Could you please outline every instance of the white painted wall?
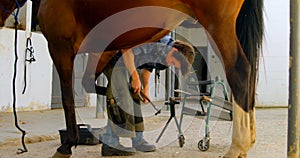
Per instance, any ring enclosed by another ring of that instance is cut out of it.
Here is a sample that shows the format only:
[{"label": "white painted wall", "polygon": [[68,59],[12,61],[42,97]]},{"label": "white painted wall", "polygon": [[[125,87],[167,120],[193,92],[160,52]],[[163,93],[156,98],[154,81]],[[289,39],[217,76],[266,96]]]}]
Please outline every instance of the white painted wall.
[{"label": "white painted wall", "polygon": [[265,0],[265,37],[263,47],[264,47],[263,52],[264,58],[260,65],[259,74],[260,72],[257,94],[258,106],[288,106],[288,69],[289,47],[289,1],[275,0]]},{"label": "white painted wall", "polygon": [[[45,38],[41,34],[37,33],[32,33],[32,42],[35,52],[34,54],[37,61],[31,64],[27,64],[27,89],[25,94],[23,96],[22,91],[24,84],[24,63],[26,40],[25,32],[20,30],[18,32],[18,52],[19,58],[18,62],[17,83],[17,108],[22,111],[33,110],[50,109],[51,101],[52,75],[52,62],[49,55],[47,45]],[[2,28],[0,31],[0,64],[1,62],[0,71],[0,111],[12,111],[12,78],[13,74],[14,54],[14,29]]]}]

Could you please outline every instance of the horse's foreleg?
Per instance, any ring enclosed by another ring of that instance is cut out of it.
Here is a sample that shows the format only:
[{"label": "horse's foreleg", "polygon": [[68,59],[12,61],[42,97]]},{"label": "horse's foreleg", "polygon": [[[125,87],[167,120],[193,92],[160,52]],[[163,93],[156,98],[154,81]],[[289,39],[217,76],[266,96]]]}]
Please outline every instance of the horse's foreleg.
[{"label": "horse's foreleg", "polygon": [[70,54],[64,54],[64,53],[69,51],[64,51],[66,52],[52,52],[52,58],[58,72],[60,79],[61,88],[62,96],[62,102],[64,110],[66,124],[67,132],[67,137],[61,146],[57,149],[57,153],[52,157],[56,158],[65,157],[69,157],[72,153],[71,148],[73,147],[71,146],[76,146],[79,138],[78,130],[76,120],[75,111],[75,107],[74,103],[72,77],[74,61],[74,55]]},{"label": "horse's foreleg", "polygon": [[57,151],[63,154],[67,155],[72,154],[71,150],[72,146],[76,146],[79,138],[77,124],[76,122],[75,109],[74,99],[72,89],[72,73],[69,71],[64,71],[65,74],[63,75],[67,75],[60,80],[62,93],[63,106],[64,110],[66,124],[67,132],[67,136],[68,134],[66,141],[59,147]]}]

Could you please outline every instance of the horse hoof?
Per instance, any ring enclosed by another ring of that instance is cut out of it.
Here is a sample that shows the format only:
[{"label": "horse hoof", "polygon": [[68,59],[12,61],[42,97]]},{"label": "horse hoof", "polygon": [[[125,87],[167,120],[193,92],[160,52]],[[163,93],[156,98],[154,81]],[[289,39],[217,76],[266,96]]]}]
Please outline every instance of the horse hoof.
[{"label": "horse hoof", "polygon": [[70,158],[71,156],[71,154],[65,155],[58,152],[57,152],[51,157],[54,158]]}]

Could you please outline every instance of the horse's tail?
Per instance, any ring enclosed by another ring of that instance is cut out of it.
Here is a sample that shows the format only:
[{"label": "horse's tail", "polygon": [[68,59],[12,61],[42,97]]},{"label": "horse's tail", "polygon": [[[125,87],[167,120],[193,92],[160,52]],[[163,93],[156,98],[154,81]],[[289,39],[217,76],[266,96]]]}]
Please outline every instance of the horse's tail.
[{"label": "horse's tail", "polygon": [[32,30],[36,30],[36,28],[38,24],[38,12],[41,0],[33,0],[32,3],[32,27],[31,25],[32,29],[31,27]]},{"label": "horse's tail", "polygon": [[249,90],[249,109],[253,109],[255,104],[255,96],[256,86],[258,75],[258,70],[260,54],[262,46],[262,42],[264,29],[263,14],[263,0],[245,0],[245,1],[238,16],[236,26],[236,31],[243,50],[251,65],[251,70]]}]

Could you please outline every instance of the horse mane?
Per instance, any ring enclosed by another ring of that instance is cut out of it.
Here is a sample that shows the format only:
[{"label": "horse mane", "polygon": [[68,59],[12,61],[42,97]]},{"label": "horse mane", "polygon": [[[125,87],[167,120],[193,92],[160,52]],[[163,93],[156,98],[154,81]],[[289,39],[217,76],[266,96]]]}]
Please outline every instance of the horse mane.
[{"label": "horse mane", "polygon": [[245,54],[251,65],[251,70],[249,90],[249,100],[249,109],[253,109],[255,104],[255,98],[256,84],[258,79],[258,75],[259,59],[262,51],[262,43],[264,31],[263,10],[263,0],[245,0],[237,19],[236,28],[236,32],[241,45]]}]

